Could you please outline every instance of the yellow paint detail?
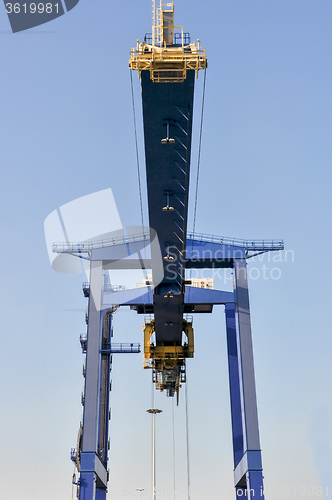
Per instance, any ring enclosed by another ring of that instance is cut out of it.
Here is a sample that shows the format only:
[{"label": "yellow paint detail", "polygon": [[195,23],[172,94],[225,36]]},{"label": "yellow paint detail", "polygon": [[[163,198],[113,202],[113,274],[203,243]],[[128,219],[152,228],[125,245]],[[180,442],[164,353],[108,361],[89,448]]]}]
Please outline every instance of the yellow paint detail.
[{"label": "yellow paint detail", "polygon": [[[174,26],[174,2],[164,2],[160,0],[160,6],[156,7],[155,0],[153,0],[153,11],[152,44],[137,42],[137,47],[131,49],[129,64],[130,69],[138,71],[140,77],[142,71],[149,71],[151,79],[155,82],[180,82],[184,81],[188,70],[195,70],[198,77],[198,71],[207,67],[207,59],[205,49],[200,47],[200,42],[184,45],[184,38],[183,27],[179,26]],[[174,32],[175,28],[181,30],[181,46],[174,46],[173,43]]]}]

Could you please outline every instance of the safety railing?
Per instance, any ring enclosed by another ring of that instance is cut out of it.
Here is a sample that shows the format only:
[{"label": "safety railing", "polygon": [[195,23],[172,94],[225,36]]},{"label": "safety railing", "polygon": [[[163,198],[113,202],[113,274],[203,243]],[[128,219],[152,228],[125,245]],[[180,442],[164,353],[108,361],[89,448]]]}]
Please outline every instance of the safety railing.
[{"label": "safety railing", "polygon": [[101,353],[133,353],[140,353],[141,351],[140,344],[138,343],[111,343],[109,344],[105,344],[102,346]]},{"label": "safety railing", "polygon": [[[125,353],[141,353],[140,343],[111,343],[107,343],[102,345],[101,354]],[[80,337],[80,342],[83,354],[87,353],[87,335],[81,334]]]},{"label": "safety railing", "polygon": [[81,334],[80,337],[80,342],[82,350],[82,353],[85,354],[87,349],[87,336],[83,334]]},{"label": "safety railing", "polygon": [[[174,45],[180,46],[184,45],[185,46],[190,45],[191,41],[190,33],[186,32],[180,33],[175,31],[174,36]],[[144,39],[144,43],[151,45],[152,45],[152,41],[153,37],[152,38],[152,33],[145,33]]]},{"label": "safety railing", "polygon": [[61,242],[57,242],[52,245],[52,249],[53,253],[87,253],[94,249],[130,243],[148,240],[149,241],[150,237],[150,233],[137,233],[139,234],[127,235],[129,236],[114,237],[103,240],[98,240],[85,242],[69,243]]},{"label": "safety railing", "polygon": [[[123,285],[117,285],[105,284],[104,287],[104,292],[120,292],[128,290],[128,287],[127,287]],[[84,282],[82,285],[82,287],[83,293],[86,298],[89,297],[90,290],[90,286],[89,282]]]},{"label": "safety railing", "polygon": [[76,463],[77,457],[76,448],[71,448],[70,455],[71,462],[72,460],[75,464]]},{"label": "safety railing", "polygon": [[117,285],[105,284],[104,287],[104,291],[109,292],[119,292],[123,291],[128,290],[128,287],[127,287],[123,285]]},{"label": "safety railing", "polygon": [[266,239],[258,240],[250,240],[235,238],[219,236],[212,235],[201,233],[196,233],[189,232],[187,235],[187,240],[193,240],[197,242],[223,243],[224,244],[243,248],[250,251],[251,250],[259,251],[260,250],[278,250],[284,249],[284,244],[283,240],[264,240]]},{"label": "safety railing", "polygon": [[[284,249],[284,241],[282,240],[272,239],[250,240],[228,237],[212,235],[201,233],[197,233],[187,232],[187,240],[193,240],[197,242],[223,243],[224,244],[243,248],[249,251],[270,250],[280,250]],[[87,253],[94,249],[136,242],[146,241],[149,244],[150,234],[148,233],[137,233],[137,234],[94,241],[82,243],[54,243],[52,249],[54,253]]]},{"label": "safety railing", "polygon": [[181,46],[183,45],[185,46],[190,44],[191,42],[190,33],[186,32],[180,33],[176,32],[175,34],[174,32],[174,44],[177,45]]}]

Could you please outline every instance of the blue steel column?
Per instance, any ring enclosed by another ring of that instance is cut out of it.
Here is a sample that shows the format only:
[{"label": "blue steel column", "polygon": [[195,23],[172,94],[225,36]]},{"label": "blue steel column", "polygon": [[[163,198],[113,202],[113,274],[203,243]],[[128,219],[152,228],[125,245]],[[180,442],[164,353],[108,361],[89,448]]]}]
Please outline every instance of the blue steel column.
[{"label": "blue steel column", "polygon": [[90,275],[90,288],[88,318],[87,346],[84,401],[82,445],[80,467],[80,481],[79,500],[104,500],[106,497],[106,491],[100,491],[100,485],[104,489],[107,485],[107,472],[98,455],[98,445],[100,402],[101,355],[102,315],[102,299],[103,277],[102,262],[91,262]]},{"label": "blue steel column", "polygon": [[[99,418],[98,456],[107,471],[108,455],[109,415],[110,383],[111,358],[111,344],[112,318],[113,308],[112,308],[103,312],[102,325],[101,358],[100,383],[100,395]],[[105,484],[102,484],[97,476],[96,500],[106,500],[107,489]],[[107,473],[106,484],[108,480],[108,475]]]},{"label": "blue steel column", "polygon": [[106,499],[107,489],[96,488],[96,493],[95,500],[104,500]]},{"label": "blue steel column", "polygon": [[81,471],[80,475],[79,500],[91,500],[91,499],[95,500],[96,485],[95,478],[95,474],[92,472],[86,472]]},{"label": "blue steel column", "polygon": [[[244,451],[242,413],[240,382],[240,372],[237,342],[235,315],[235,305],[230,303],[225,304],[226,326],[227,341],[228,363],[230,395],[232,430],[233,446],[234,468],[235,469],[243,457]],[[237,487],[236,490],[237,494],[237,498],[243,496],[246,488],[241,488]]]},{"label": "blue steel column", "polygon": [[[258,421],[252,341],[247,273],[246,259],[234,259],[234,277],[233,281],[234,285],[235,305],[235,324],[237,339],[237,352],[239,364],[239,384],[241,400],[242,427],[243,429],[243,455],[238,462],[239,456],[237,455],[234,475],[237,499],[245,496],[250,500],[259,498],[264,500],[263,485],[263,480]],[[231,321],[230,311],[228,314],[229,322]],[[238,416],[238,409],[235,414]]]}]

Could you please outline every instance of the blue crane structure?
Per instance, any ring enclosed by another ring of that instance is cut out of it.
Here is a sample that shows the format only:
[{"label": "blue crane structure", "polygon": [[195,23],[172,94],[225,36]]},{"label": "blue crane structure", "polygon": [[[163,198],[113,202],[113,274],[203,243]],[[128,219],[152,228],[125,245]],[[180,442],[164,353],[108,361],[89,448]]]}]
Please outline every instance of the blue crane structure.
[{"label": "blue crane structure", "polygon": [[[167,393],[169,397],[178,396],[180,387],[186,380],[185,359],[194,357],[194,336],[192,322],[186,315],[196,313],[211,313],[215,305],[225,306],[234,467],[234,484],[237,498],[264,498],[262,467],[257,410],[248,288],[247,260],[254,255],[284,249],[283,240],[250,241],[188,233],[187,226],[193,104],[195,75],[207,66],[206,54],[199,42],[191,43],[188,34],[174,24],[174,3],[161,0],[158,7],[153,0],[153,34],[146,35],[144,41],[131,51],[129,67],[138,71],[142,87],[142,94],[149,220],[149,228],[138,234],[79,244],[54,244],[53,250],[87,258],[90,262],[90,282],[83,289],[89,300],[87,323],[87,336],[81,338],[82,350],[86,353],[83,422],[80,430],[77,448],[71,452],[79,472],[78,489],[78,500],[105,500],[109,476],[107,468],[109,444],[108,436],[110,376],[112,352],[140,352],[140,346],[133,344],[112,344],[112,316],[117,307],[128,306],[139,314],[150,314],[154,317],[144,324],[144,367],[152,369],[156,388]],[[141,290],[116,290],[104,287],[103,276],[104,269],[139,269],[152,269],[152,277]],[[214,269],[233,268],[233,292],[194,287],[184,273],[189,269]]]}]

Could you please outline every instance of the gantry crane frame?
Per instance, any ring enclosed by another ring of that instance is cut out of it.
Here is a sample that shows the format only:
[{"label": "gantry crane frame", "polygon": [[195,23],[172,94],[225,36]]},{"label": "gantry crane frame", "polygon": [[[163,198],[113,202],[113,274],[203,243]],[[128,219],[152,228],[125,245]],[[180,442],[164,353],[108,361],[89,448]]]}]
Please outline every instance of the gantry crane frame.
[{"label": "gantry crane frame", "polygon": [[[83,341],[86,354],[84,405],[81,448],[72,454],[79,468],[79,500],[106,500],[108,477],[107,463],[108,457],[109,376],[112,359],[112,316],[117,307],[128,306],[139,314],[154,314],[154,319],[145,323],[144,349],[147,366],[154,368],[156,385],[161,389],[167,389],[170,397],[179,392],[180,380],[185,381],[185,358],[193,357],[194,341],[192,324],[184,319],[184,314],[211,313],[215,304],[225,307],[234,464],[234,484],[237,498],[264,498],[263,479],[256,396],[247,271],[247,260],[258,253],[283,250],[283,241],[250,241],[211,237],[187,233],[187,226],[192,114],[195,72],[207,67],[206,53],[198,44],[185,44],[182,30],[182,44],[173,44],[174,24],[174,2],[161,2],[158,8],[153,0],[154,16],[152,44],[137,42],[137,47],[131,51],[129,67],[138,71],[142,86],[143,112],[150,228],[145,233],[115,240],[72,244],[54,244],[53,252],[66,253],[90,260],[90,282],[87,294],[89,298],[87,339]],[[140,290],[104,290],[103,273],[104,269],[132,269],[152,269],[152,282]],[[207,269],[233,268],[233,292],[194,288],[185,278],[186,269]],[[167,387],[165,373],[174,373],[174,384]],[[155,333],[155,345],[150,344],[151,333]],[[183,343],[183,331],[187,337],[187,342]]]},{"label": "gantry crane frame", "polygon": [[[233,292],[185,286],[184,300],[185,312],[189,314],[211,313],[214,306],[221,305],[225,306],[228,364],[232,425],[234,472],[234,482],[237,498],[245,497],[251,500],[258,497],[264,499],[262,465],[259,435],[251,331],[247,267],[247,261],[255,255],[267,252],[284,250],[283,240],[244,240],[188,233],[185,269],[215,269],[228,268],[233,269]],[[100,426],[99,407],[101,380],[101,360],[104,353],[101,332],[106,330],[102,327],[107,316],[109,321],[108,331],[111,332],[112,316],[117,307],[129,307],[142,315],[153,312],[153,285],[148,285],[137,293],[137,289],[114,291],[103,287],[103,273],[105,269],[137,269],[143,265],[145,269],[152,269],[151,244],[147,234],[137,234],[127,237],[96,241],[89,243],[58,243],[53,245],[53,251],[57,253],[65,253],[89,259],[91,268],[89,289],[88,331],[86,348],[87,356],[85,375],[85,389],[82,449],[80,451],[80,500],[105,500],[108,480],[107,463],[107,449],[104,463],[100,458],[97,438]],[[122,352],[113,347],[110,334],[106,352]],[[134,350],[132,345],[127,352],[139,352]],[[104,395],[108,405],[108,390]]]}]

